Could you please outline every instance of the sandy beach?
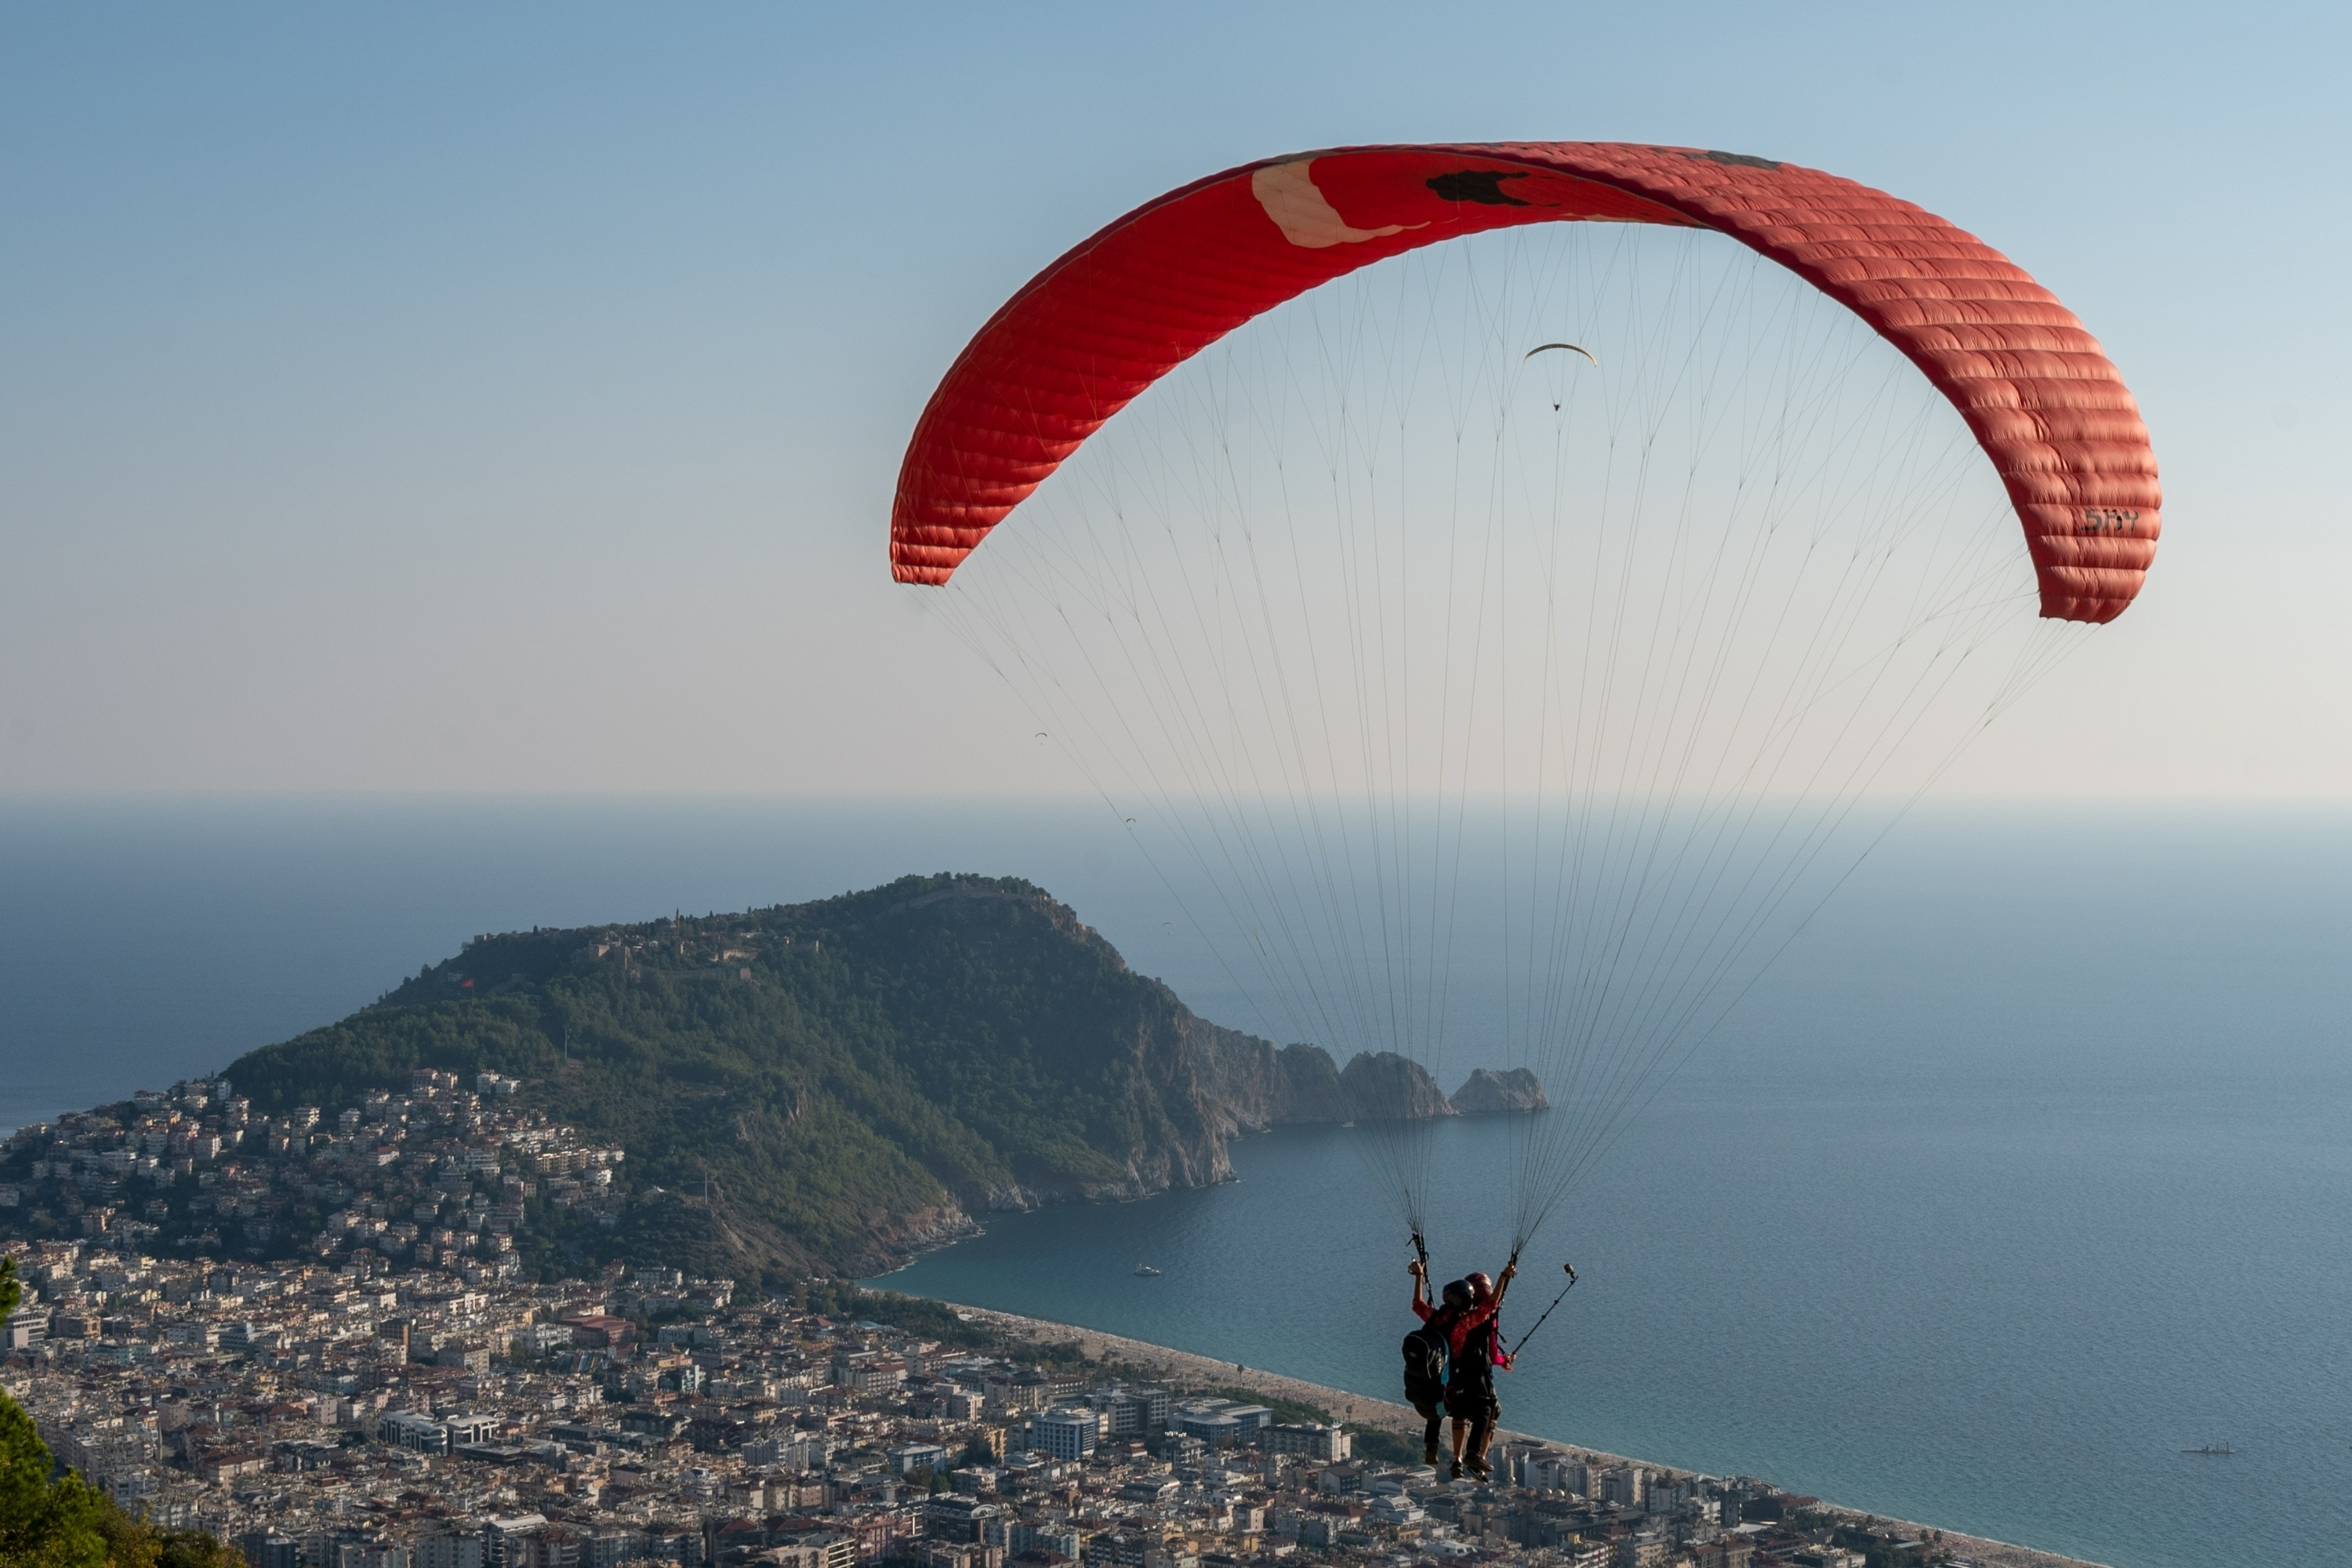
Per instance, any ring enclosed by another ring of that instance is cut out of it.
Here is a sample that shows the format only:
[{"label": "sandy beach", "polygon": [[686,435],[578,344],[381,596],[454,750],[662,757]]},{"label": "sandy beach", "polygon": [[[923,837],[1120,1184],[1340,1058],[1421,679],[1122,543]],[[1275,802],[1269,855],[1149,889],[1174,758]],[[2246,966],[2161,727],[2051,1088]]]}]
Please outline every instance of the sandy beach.
[{"label": "sandy beach", "polygon": [[[1048,1342],[1074,1342],[1087,1359],[1122,1363],[1145,1370],[1175,1384],[1245,1388],[1265,1395],[1326,1409],[1345,1425],[1393,1430],[1419,1436],[1422,1421],[1408,1406],[1248,1367],[1075,1325],[948,1302],[971,1321],[998,1328],[1013,1338]],[[1953,1552],[1984,1568],[2104,1568],[2094,1563],[1940,1529],[1941,1539]],[[1497,1444],[1517,1441],[1544,1444],[1601,1463],[1639,1465],[1648,1469],[1685,1474],[1676,1467],[1602,1451],[1552,1436],[1504,1430],[1497,1433]],[[1822,1508],[1859,1521],[1868,1518],[1922,1536],[1940,1527],[1851,1510],[1824,1500]]]}]

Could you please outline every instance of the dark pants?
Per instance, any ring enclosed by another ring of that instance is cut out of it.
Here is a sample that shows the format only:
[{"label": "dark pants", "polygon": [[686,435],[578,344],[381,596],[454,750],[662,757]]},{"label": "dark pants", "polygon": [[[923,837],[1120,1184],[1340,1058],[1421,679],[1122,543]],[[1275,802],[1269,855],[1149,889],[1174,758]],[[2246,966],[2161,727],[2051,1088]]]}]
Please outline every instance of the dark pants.
[{"label": "dark pants", "polygon": [[1425,1421],[1424,1449],[1433,1452],[1440,1443],[1442,1425],[1446,1414],[1444,1395],[1442,1394],[1415,1398],[1412,1403],[1417,1414],[1421,1415]]},{"label": "dark pants", "polygon": [[1490,1372],[1459,1377],[1449,1383],[1446,1393],[1446,1410],[1455,1422],[1457,1432],[1466,1424],[1469,1434],[1463,1451],[1467,1458],[1482,1458],[1499,1416],[1499,1404]]}]

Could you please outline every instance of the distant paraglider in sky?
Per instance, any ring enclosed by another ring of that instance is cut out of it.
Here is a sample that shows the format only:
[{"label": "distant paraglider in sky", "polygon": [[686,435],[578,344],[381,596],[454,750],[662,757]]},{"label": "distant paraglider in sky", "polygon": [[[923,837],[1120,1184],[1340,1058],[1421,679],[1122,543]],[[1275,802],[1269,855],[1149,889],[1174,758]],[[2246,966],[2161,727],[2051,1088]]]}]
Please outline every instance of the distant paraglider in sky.
[{"label": "distant paraglider in sky", "polygon": [[[1549,352],[1570,352],[1582,356],[1597,369],[1599,362],[1589,350],[1574,343],[1561,342],[1540,344],[1530,350],[1523,357],[1523,362],[1531,361],[1538,355]],[[1564,404],[1558,397],[1551,402],[1553,410],[1559,413]]]},{"label": "distant paraglider in sky", "polygon": [[[1181,188],[1116,221],[1025,285],[959,354],[917,424],[899,476],[889,547],[896,577],[940,590],[944,622],[1009,681],[1146,851],[1266,1029],[1375,1060],[1350,1082],[1396,1084],[1384,1052],[1438,1076],[1465,1066],[1534,1070],[1555,1109],[1522,1123],[1508,1174],[1516,1246],[1525,1243],[1913,799],[2089,631],[2129,606],[2154,556],[2161,507],[2155,460],[2131,395],[2095,341],[2050,292],[1990,247],[1905,201],[1812,169],[1706,150],[1591,143],[1362,147],[1259,163]],[[1370,1099],[1349,1108],[1384,1184],[1417,1233],[1430,1173],[1427,1128]]]}]

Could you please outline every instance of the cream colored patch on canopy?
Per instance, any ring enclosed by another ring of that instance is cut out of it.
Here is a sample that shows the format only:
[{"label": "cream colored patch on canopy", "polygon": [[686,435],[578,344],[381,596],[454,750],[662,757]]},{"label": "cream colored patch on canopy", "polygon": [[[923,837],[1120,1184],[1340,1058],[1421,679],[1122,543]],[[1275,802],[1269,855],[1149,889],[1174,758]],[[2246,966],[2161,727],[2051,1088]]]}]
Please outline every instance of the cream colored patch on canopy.
[{"label": "cream colored patch on canopy", "polygon": [[1311,179],[1311,158],[1265,166],[1252,172],[1251,185],[1255,198],[1292,245],[1308,248],[1325,248],[1343,243],[1359,243],[1389,237],[1427,225],[1390,225],[1370,229],[1349,226]]}]

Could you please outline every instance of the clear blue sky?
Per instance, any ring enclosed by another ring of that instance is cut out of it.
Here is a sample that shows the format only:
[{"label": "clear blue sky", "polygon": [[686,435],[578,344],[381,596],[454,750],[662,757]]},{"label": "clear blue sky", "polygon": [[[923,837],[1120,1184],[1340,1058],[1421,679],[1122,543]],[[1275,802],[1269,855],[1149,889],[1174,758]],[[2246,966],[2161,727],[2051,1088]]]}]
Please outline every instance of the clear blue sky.
[{"label": "clear blue sky", "polygon": [[0,790],[1016,791],[1068,787],[1016,713],[886,577],[882,535],[898,449],[937,374],[998,300],[1076,237],[1165,187],[1250,157],[1359,140],[1622,139],[1719,146],[1822,166],[1910,197],[1988,237],[2040,275],[2098,332],[2144,402],[2166,470],[2168,538],[2147,595],[1976,754],[1956,788],[2016,794],[2352,796],[2352,504],[2339,473],[2352,442],[2346,290],[2352,12],[2340,5],[1141,6],[13,5],[0,16]]}]

